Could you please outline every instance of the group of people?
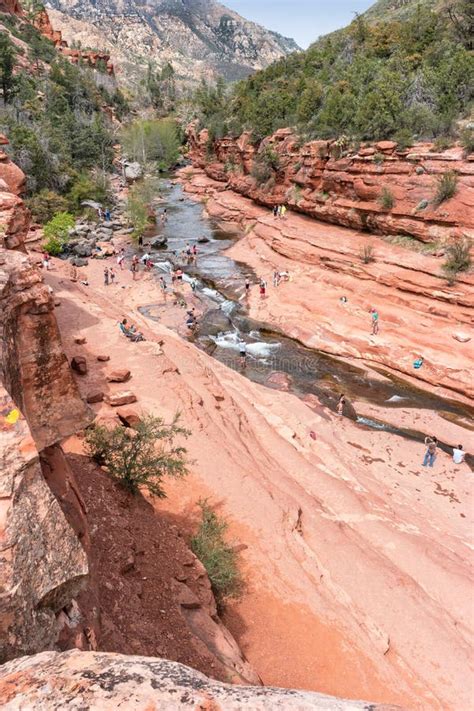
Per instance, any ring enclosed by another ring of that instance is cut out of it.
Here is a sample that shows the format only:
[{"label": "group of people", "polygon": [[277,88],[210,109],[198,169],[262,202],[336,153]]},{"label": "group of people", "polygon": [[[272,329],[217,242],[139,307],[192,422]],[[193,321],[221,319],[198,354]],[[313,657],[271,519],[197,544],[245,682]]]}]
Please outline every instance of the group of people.
[{"label": "group of people", "polygon": [[275,205],[273,208],[273,216],[276,218],[284,218],[286,214],[287,210],[286,206],[283,204],[281,205]]},{"label": "group of people", "polygon": [[[427,436],[424,442],[427,447],[422,465],[425,467],[433,467],[435,461],[437,456],[438,439],[434,436]],[[463,463],[465,459],[465,454],[462,444],[458,444],[458,446],[453,449],[453,454],[452,458],[454,463],[459,465]]]}]

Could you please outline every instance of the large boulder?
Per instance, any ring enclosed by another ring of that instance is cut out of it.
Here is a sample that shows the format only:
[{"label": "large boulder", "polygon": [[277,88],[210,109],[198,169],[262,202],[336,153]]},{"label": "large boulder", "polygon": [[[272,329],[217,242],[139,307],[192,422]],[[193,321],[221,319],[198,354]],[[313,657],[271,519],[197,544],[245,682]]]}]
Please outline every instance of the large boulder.
[{"label": "large boulder", "polygon": [[26,421],[5,390],[0,385],[0,418],[2,434],[2,446],[0,450],[0,493],[2,501],[0,512],[0,533],[2,542],[0,553],[1,604],[0,609],[0,660],[5,661],[19,655],[34,653],[54,645],[57,635],[56,614],[75,597],[83,584],[88,571],[86,555],[78,539],[66,520],[42,473],[37,450]]},{"label": "large boulder", "polygon": [[141,165],[137,162],[132,162],[124,164],[124,175],[128,183],[129,182],[133,182],[140,179],[143,175],[143,170]]},{"label": "large boulder", "polygon": [[243,686],[219,683],[179,663],[156,658],[73,650],[63,653],[47,652],[9,662],[0,668],[0,703],[6,711],[16,711],[33,708],[37,711],[62,711],[69,708],[82,708],[91,711],[115,711],[118,707],[130,711],[142,711],[154,709],[162,711],[188,711],[192,709],[214,711],[334,711],[393,711],[398,707],[345,700],[313,692],[257,686]]},{"label": "large boulder", "polygon": [[82,429],[90,423],[93,414],[81,399],[62,346],[54,311],[53,295],[43,283],[40,273],[21,252],[7,250],[0,253],[0,332],[2,336],[0,343],[0,375],[7,390],[27,419],[34,439],[40,450]]}]

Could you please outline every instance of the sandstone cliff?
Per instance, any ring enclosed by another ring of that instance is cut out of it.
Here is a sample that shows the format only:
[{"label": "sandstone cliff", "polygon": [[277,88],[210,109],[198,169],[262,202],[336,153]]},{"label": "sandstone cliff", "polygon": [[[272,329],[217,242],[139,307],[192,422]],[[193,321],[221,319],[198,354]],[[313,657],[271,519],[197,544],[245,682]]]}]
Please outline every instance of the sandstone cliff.
[{"label": "sandstone cliff", "polygon": [[100,0],[96,3],[89,0],[50,0],[48,6],[54,26],[62,31],[64,38],[70,43],[80,41],[83,47],[95,46],[110,53],[120,79],[141,78],[150,61],[160,69],[170,62],[175,70],[177,78],[193,84],[203,78],[215,80],[220,74],[233,81],[266,66],[283,55],[298,49],[294,41],[280,36],[246,20],[233,11],[214,1],[190,0],[166,0],[139,2],[135,0]]},{"label": "sandstone cliff", "polygon": [[0,556],[0,571],[2,604],[0,612],[0,658],[4,661],[15,656],[34,653],[50,647],[55,643],[57,635],[56,615],[78,593],[88,571],[86,555],[78,539],[70,527],[42,474],[37,450],[26,422],[6,391],[0,385],[0,486],[2,502],[0,525],[2,544]]},{"label": "sandstone cliff", "polygon": [[[282,129],[266,139],[256,149],[248,132],[237,138],[226,138],[210,143],[206,129],[197,134],[192,125],[188,131],[192,160],[215,180],[226,183],[233,190],[266,206],[284,203],[294,210],[326,222],[385,235],[405,235],[421,241],[437,243],[461,233],[474,235],[474,154],[463,158],[463,150],[459,147],[439,153],[429,144],[419,144],[405,150],[399,149],[396,142],[386,141],[361,146],[357,152],[341,151],[336,142],[314,141],[301,145],[290,129]],[[435,198],[438,178],[449,171],[457,173],[457,189],[454,197],[437,205]],[[393,206],[385,208],[381,199],[384,188],[391,193]]]},{"label": "sandstone cliff", "polygon": [[112,711],[122,706],[130,711],[158,709],[162,711],[178,711],[192,708],[210,711],[240,711],[245,708],[254,711],[273,711],[279,709],[291,711],[389,711],[399,707],[342,700],[316,693],[273,688],[251,687],[237,687],[211,681],[203,675],[180,664],[158,659],[111,654],[83,653],[73,651],[62,654],[47,652],[11,662],[0,668],[0,701],[5,711],[34,707],[38,711],[51,711],[79,705],[92,711]]}]

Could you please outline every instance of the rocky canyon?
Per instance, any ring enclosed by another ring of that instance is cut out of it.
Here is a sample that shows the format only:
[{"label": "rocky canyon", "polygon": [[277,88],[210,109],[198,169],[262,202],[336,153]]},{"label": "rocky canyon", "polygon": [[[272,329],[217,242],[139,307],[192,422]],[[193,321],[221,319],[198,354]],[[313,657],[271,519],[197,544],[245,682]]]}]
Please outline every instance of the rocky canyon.
[{"label": "rocky canyon", "polygon": [[[295,50],[294,42],[262,28],[212,0],[121,0],[92,2],[52,0],[44,7],[0,0],[0,118],[0,706],[8,711],[38,709],[256,711],[469,711],[472,706],[472,563],[474,436],[474,275],[470,263],[474,233],[474,156],[466,140],[384,140],[311,139],[296,128],[279,128],[263,138],[254,130],[220,131],[198,118],[178,131],[171,118],[156,120],[151,104],[129,106],[115,84],[142,82],[151,55],[158,68],[170,61],[183,85],[220,76],[234,81]],[[141,436],[150,419],[160,423],[160,436],[145,453]],[[210,554],[198,544],[203,533],[224,543]],[[461,247],[463,259],[454,271],[445,267],[454,247]],[[140,478],[152,460],[160,490]],[[387,47],[381,32],[374,46],[379,64]],[[342,51],[364,43],[362,25]],[[216,88],[214,100],[225,101],[233,89]],[[179,424],[170,451],[164,434]],[[431,467],[426,447],[438,441]]]}]

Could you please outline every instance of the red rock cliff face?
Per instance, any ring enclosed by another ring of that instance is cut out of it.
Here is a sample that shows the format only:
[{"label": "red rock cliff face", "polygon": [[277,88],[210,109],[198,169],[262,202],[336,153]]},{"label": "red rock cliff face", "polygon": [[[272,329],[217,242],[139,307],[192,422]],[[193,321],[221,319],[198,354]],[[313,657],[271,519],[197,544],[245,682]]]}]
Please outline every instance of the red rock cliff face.
[{"label": "red rock cliff face", "polygon": [[[357,153],[348,153],[337,159],[338,146],[333,142],[315,141],[300,145],[290,129],[282,129],[263,141],[258,149],[253,146],[248,132],[236,139],[226,138],[214,142],[211,158],[207,158],[209,133],[205,130],[197,134],[192,126],[188,130],[191,157],[194,163],[205,170],[209,177],[228,183],[230,188],[266,206],[284,203],[293,209],[318,219],[348,227],[389,235],[409,235],[424,242],[437,242],[474,230],[474,155],[464,157],[460,146],[438,154],[430,144],[418,144],[407,150],[400,150],[394,141],[383,141],[360,148]],[[457,190],[454,197],[437,205],[434,199],[439,177],[450,170],[457,173]],[[267,163],[264,156],[270,152],[275,169],[261,170],[265,179],[256,180],[252,174]],[[380,196],[385,187],[393,196],[393,206],[389,209],[383,207]]]},{"label": "red rock cliff face", "polygon": [[55,30],[53,28],[47,11],[43,9],[36,17],[34,23],[36,28],[46,37],[52,41],[63,56],[67,57],[70,62],[76,64],[82,62],[93,68],[98,68],[101,62],[106,67],[106,72],[110,75],[114,75],[114,67],[109,54],[101,52],[69,48],[67,42],[63,40],[61,31]]},{"label": "red rock cliff face", "polygon": [[3,12],[17,15],[21,15],[23,14],[21,6],[19,0],[0,0],[0,12]]}]

